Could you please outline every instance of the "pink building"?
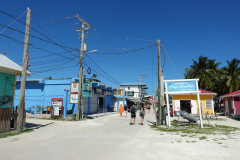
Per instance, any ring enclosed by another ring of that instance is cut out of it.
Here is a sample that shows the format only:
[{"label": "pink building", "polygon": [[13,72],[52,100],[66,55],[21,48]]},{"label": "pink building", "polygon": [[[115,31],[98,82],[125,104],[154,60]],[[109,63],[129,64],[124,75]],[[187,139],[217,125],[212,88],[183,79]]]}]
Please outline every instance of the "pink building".
[{"label": "pink building", "polygon": [[224,98],[224,105],[225,115],[235,115],[239,114],[240,116],[240,90],[236,91],[235,91],[225,95],[221,96],[221,98]]}]

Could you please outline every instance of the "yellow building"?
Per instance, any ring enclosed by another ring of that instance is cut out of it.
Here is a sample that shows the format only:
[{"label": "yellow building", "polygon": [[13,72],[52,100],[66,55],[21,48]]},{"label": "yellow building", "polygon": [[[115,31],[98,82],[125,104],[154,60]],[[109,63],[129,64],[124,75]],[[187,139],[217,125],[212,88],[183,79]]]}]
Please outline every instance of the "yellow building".
[{"label": "yellow building", "polygon": [[[192,114],[199,114],[198,103],[196,94],[189,93],[186,93],[182,94],[176,94],[172,95],[173,109],[175,112],[178,111],[185,111]],[[213,97],[217,95],[217,93],[212,92],[200,89],[199,88],[200,94],[200,106],[203,114],[214,114],[214,104]]]}]

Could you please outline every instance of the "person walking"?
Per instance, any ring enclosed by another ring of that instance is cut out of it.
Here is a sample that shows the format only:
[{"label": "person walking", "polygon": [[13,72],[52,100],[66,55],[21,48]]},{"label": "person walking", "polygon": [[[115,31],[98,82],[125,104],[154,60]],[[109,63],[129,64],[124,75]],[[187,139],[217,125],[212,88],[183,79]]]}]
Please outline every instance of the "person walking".
[{"label": "person walking", "polygon": [[121,117],[122,117],[123,109],[122,103],[119,108],[119,112]]},{"label": "person walking", "polygon": [[127,104],[125,104],[124,109],[125,113],[125,117],[127,117],[128,108]]},{"label": "person walking", "polygon": [[139,114],[141,118],[141,123],[139,124],[143,125],[145,113],[145,106],[143,104],[140,108],[140,110]]},{"label": "person walking", "polygon": [[[132,124],[136,125],[135,124],[136,112],[136,108],[134,107],[134,103],[130,109],[131,114],[131,118],[130,125]],[[133,123],[133,122],[134,122],[135,123]]]}]

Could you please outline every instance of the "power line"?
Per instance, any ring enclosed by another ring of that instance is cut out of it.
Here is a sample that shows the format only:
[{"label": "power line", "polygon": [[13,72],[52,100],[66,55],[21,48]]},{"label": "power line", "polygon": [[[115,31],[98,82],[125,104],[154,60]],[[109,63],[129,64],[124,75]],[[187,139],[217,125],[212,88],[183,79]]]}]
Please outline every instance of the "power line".
[{"label": "power line", "polygon": [[86,55],[96,66],[110,78],[114,81],[118,83],[120,83],[108,74],[97,64],[95,64],[97,63],[92,60],[94,59],[92,59],[87,55]]},{"label": "power line", "polygon": [[[58,65],[46,66],[44,68],[50,68],[50,70],[53,66],[53,68],[58,67],[59,67],[63,66],[67,64],[72,60],[70,60],[65,63],[59,65],[58,63]],[[43,67],[39,68],[35,68],[35,70],[38,70],[43,69]]]},{"label": "power line", "polygon": [[163,45],[161,45],[167,56],[167,57],[171,63],[173,67],[180,77],[181,76],[183,75],[181,74],[180,73],[177,68],[170,56],[167,51]]},{"label": "power line", "polygon": [[[36,47],[33,45],[29,43],[29,47],[30,46],[35,49],[41,50],[52,54],[55,55],[63,57],[67,59],[71,59],[71,60],[75,58],[71,58],[60,55],[61,54],[64,52],[60,53],[57,53],[50,51],[47,50],[42,48]],[[1,36],[2,36],[6,38],[10,39],[20,44],[24,44],[24,42],[22,42],[11,37],[1,34],[0,35]],[[45,57],[47,56],[43,56],[41,57]],[[76,50],[75,48],[74,50]]]},{"label": "power line", "polygon": [[15,19],[6,27],[0,32],[0,34],[4,32],[7,28],[8,27],[9,27],[18,19],[24,14],[28,11],[26,10],[21,14],[19,15],[21,16],[19,16]]},{"label": "power line", "polygon": [[58,22],[60,21],[68,19],[75,17],[73,16],[67,17],[56,20],[53,19],[45,16],[43,16],[35,12],[32,12],[32,14],[33,14],[40,17],[47,19],[51,22],[55,22],[63,24],[66,24],[62,22]]},{"label": "power line", "polygon": [[105,53],[95,52],[98,54],[123,54],[130,53],[142,50],[156,45],[158,44],[153,44],[151,45],[137,49],[131,51],[123,52],[115,53],[117,52],[113,53]]},{"label": "power line", "polygon": [[114,81],[113,80],[106,77],[97,71],[95,70],[84,62],[83,63],[84,65],[90,68],[91,68],[91,70],[95,71],[95,72],[103,77],[108,80],[118,85],[120,85],[120,84]]},{"label": "power line", "polygon": [[99,37],[106,37],[117,38],[129,40],[143,41],[157,42],[152,40],[148,40],[133,38],[125,37],[117,36],[105,35],[99,34],[99,33],[96,29],[95,31],[97,32]]},{"label": "power line", "polygon": [[[58,46],[69,49],[74,49],[69,47],[68,47],[58,44],[53,41],[53,42],[46,40],[43,39],[32,35],[29,35],[29,36],[34,38],[48,43],[53,44],[57,46]],[[21,31],[14,29],[10,27],[8,27],[2,24],[0,24],[0,26],[2,26],[6,27],[11,30],[18,32],[25,35],[25,33]],[[42,32],[41,35],[43,35]],[[40,33],[39,30],[38,32]]]},{"label": "power line", "polygon": [[39,71],[31,71],[31,73],[45,73],[46,72],[58,70],[68,68],[72,68],[78,66],[76,65],[72,66],[66,67],[60,67],[62,68],[57,67],[52,69],[50,69]]}]

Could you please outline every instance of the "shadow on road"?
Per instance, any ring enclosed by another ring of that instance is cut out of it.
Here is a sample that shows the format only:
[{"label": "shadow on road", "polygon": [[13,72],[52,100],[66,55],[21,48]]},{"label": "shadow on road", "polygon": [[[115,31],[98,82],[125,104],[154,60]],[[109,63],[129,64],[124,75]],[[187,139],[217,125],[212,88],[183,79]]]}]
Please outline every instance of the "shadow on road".
[{"label": "shadow on road", "polygon": [[150,125],[156,125],[156,122],[147,120],[148,123],[150,123]]},{"label": "shadow on road", "polygon": [[54,123],[55,122],[53,122],[46,124],[43,125],[41,124],[30,123],[26,122],[26,125],[25,123],[26,128],[38,129],[42,127],[45,127]]}]

